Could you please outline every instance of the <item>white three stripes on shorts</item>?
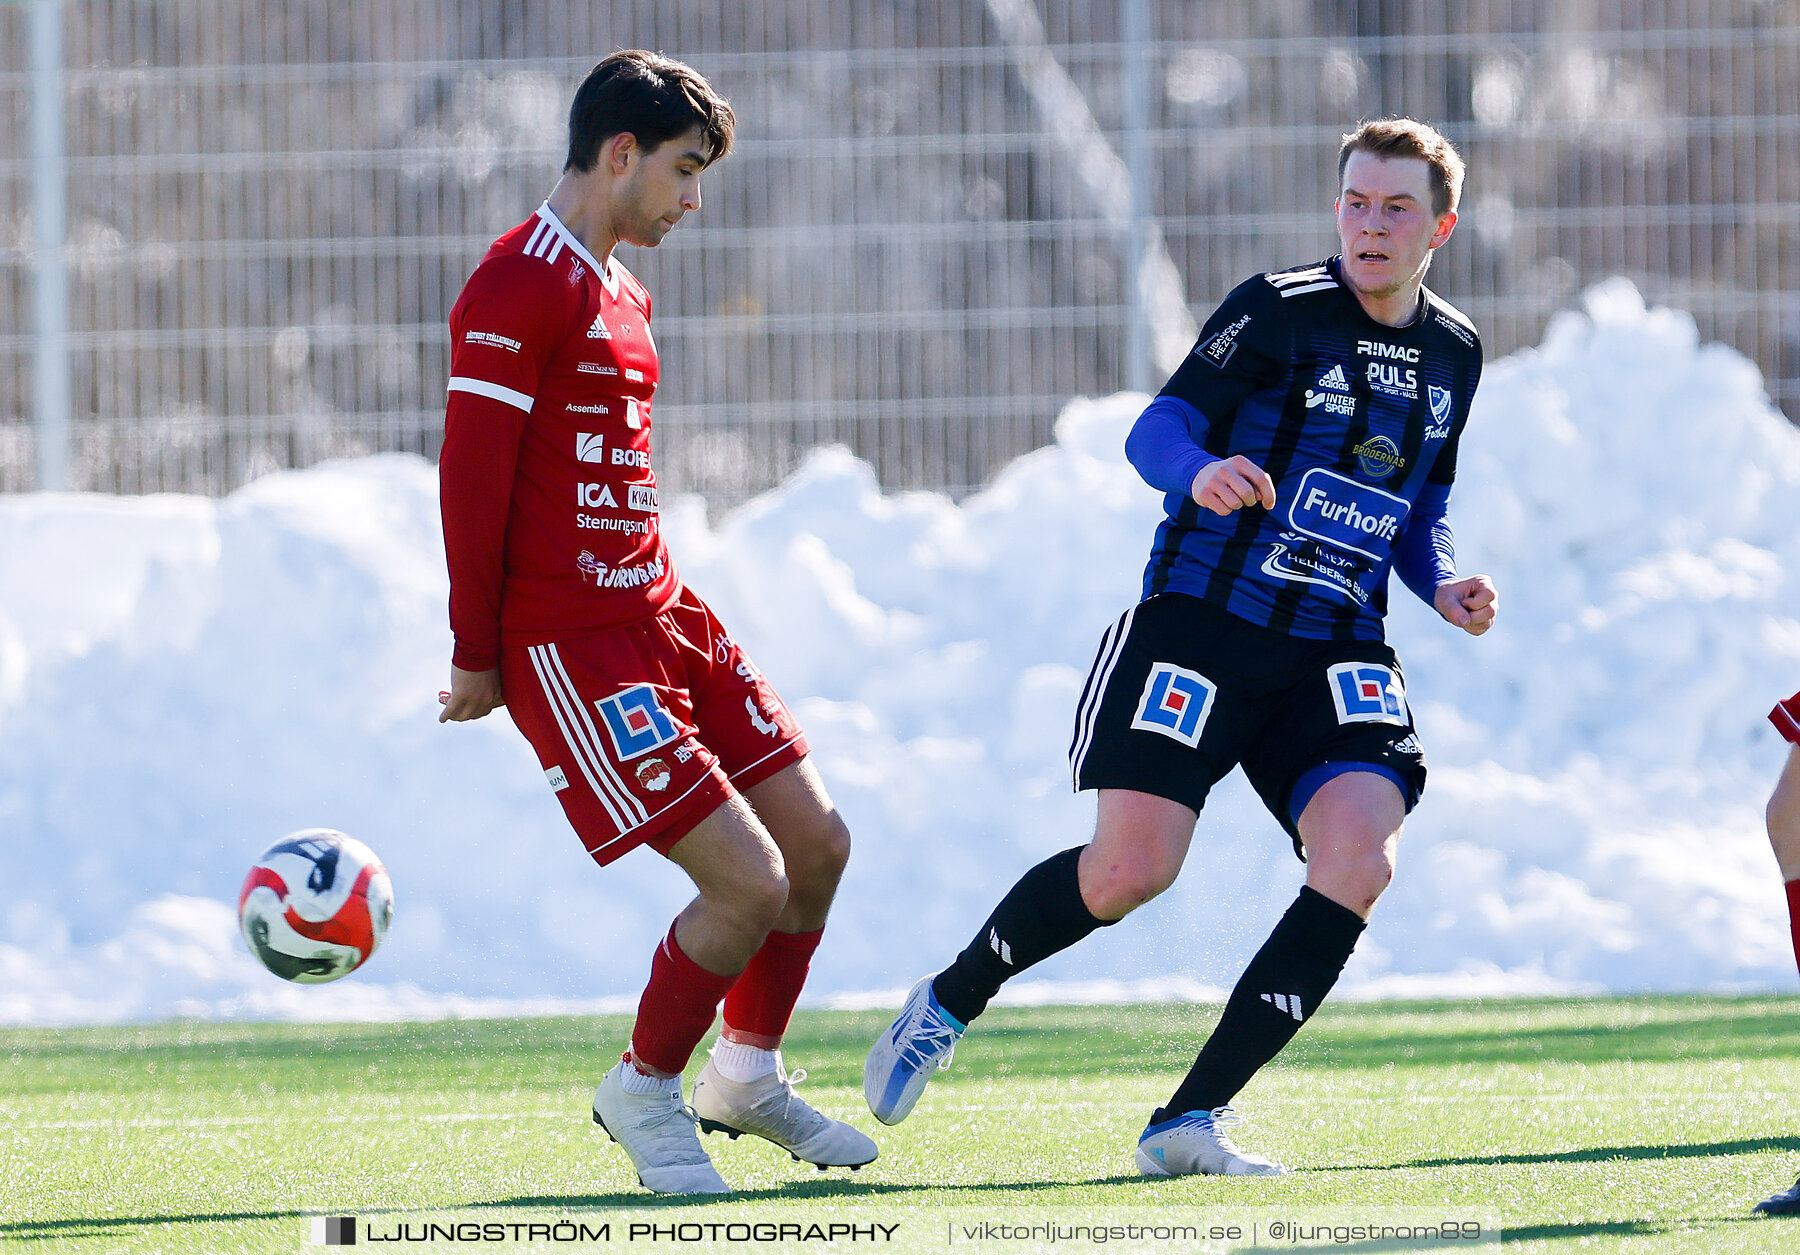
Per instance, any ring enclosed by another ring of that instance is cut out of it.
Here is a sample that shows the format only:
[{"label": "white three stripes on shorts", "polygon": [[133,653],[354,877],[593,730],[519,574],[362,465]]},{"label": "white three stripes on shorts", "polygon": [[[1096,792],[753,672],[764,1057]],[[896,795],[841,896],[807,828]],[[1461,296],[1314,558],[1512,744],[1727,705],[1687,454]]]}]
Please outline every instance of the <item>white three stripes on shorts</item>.
[{"label": "white three stripes on shorts", "polygon": [[1123,650],[1137,607],[1133,606],[1121,616],[1103,637],[1078,705],[1074,738],[1070,750],[1072,777],[1078,789],[1084,759],[1091,745],[1099,711],[1107,687]]},{"label": "white three stripes on shorts", "polygon": [[617,767],[604,754],[600,735],[586,706],[569,677],[554,644],[528,647],[528,653],[556,720],[582,774],[620,833],[589,852],[597,852],[647,821],[650,813],[624,782]]}]

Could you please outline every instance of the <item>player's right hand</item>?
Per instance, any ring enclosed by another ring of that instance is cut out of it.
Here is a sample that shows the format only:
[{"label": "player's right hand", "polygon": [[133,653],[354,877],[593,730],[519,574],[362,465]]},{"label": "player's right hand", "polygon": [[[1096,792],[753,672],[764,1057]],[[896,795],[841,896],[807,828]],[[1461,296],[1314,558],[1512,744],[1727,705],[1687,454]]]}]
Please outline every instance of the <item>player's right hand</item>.
[{"label": "player's right hand", "polygon": [[447,692],[440,691],[439,699],[444,708],[438,722],[464,721],[482,718],[504,704],[499,668],[481,671],[469,671],[451,665],[451,689]]},{"label": "player's right hand", "polygon": [[1271,478],[1263,469],[1241,454],[1207,464],[1196,476],[1191,487],[1191,495],[1198,504],[1221,516],[1225,516],[1243,507],[1259,504],[1268,510],[1274,508],[1277,502],[1275,487]]}]

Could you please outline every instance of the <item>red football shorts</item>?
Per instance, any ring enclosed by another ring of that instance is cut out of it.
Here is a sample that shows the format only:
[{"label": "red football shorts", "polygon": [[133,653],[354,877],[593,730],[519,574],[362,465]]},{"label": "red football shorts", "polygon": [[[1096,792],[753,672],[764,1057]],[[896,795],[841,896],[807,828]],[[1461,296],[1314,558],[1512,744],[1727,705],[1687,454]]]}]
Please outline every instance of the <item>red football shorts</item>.
[{"label": "red football shorts", "polygon": [[1800,747],[1800,693],[1796,693],[1793,697],[1778,703],[1770,713],[1768,717],[1784,738],[1795,745]]},{"label": "red football shorts", "polygon": [[569,819],[592,857],[603,866],[643,843],[664,854],[721,803],[806,756],[806,741],[790,711],[703,601],[685,588],[674,606],[659,616],[604,632],[556,643],[502,649],[502,688],[511,717],[532,745]]}]

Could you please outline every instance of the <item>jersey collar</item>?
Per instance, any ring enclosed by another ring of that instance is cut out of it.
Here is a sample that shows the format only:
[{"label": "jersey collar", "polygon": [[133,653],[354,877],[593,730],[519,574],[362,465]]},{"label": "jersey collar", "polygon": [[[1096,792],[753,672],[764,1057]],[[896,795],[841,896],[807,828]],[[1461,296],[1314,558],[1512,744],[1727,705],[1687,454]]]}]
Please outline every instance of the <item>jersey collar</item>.
[{"label": "jersey collar", "polygon": [[610,256],[604,264],[597,260],[591,253],[560,219],[546,200],[538,209],[537,215],[561,236],[566,246],[587,262],[599,279],[609,296],[617,297],[619,285],[618,277],[613,268],[613,261]]}]

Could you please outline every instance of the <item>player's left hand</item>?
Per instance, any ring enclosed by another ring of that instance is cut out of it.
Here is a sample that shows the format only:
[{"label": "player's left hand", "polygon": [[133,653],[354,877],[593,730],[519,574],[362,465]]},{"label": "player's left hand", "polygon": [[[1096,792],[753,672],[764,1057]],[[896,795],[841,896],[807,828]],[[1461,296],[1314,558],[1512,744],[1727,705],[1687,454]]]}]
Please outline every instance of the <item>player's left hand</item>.
[{"label": "player's left hand", "polygon": [[1445,620],[1474,636],[1482,635],[1491,627],[1497,615],[1498,594],[1490,578],[1484,575],[1477,575],[1439,585],[1434,595],[1434,607]]},{"label": "player's left hand", "polygon": [[499,667],[482,671],[468,671],[451,665],[451,690],[439,692],[439,700],[444,707],[438,722],[464,721],[482,718],[505,703],[502,691]]}]

